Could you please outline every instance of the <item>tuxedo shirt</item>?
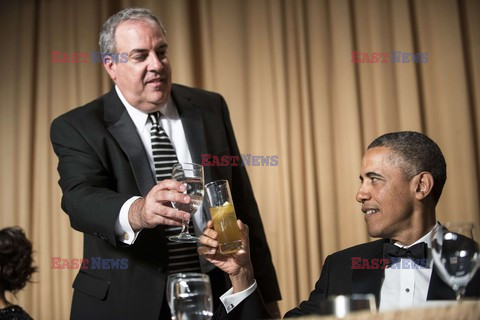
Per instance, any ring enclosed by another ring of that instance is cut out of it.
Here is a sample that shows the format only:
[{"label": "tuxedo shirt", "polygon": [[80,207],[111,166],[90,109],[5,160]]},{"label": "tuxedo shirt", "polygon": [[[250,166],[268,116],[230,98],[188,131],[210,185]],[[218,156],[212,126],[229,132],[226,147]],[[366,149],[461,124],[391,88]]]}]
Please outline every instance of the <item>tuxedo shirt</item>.
[{"label": "tuxedo shirt", "polygon": [[427,267],[422,267],[417,265],[411,259],[405,258],[400,259],[391,266],[385,269],[385,276],[381,287],[380,298],[379,311],[384,311],[396,309],[409,308],[424,304],[427,299],[428,289],[433,267],[433,262],[431,252],[431,236],[435,229],[440,228],[438,221],[435,226],[425,235],[411,245],[407,246],[403,246],[397,242],[393,244],[406,249],[418,243],[424,242],[428,245]]}]

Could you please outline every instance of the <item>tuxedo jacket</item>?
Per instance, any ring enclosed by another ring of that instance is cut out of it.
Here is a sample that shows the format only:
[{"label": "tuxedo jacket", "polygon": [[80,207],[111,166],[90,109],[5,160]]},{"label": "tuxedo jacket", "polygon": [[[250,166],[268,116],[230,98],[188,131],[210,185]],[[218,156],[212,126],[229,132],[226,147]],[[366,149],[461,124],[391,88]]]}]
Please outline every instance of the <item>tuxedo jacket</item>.
[{"label": "tuxedo jacket", "polygon": [[[53,121],[51,127],[51,139],[53,148],[59,159],[58,170],[60,177],[59,183],[63,193],[61,204],[63,209],[68,214],[72,228],[84,234],[84,259],[96,261],[96,265],[88,264],[88,268],[80,270],[73,284],[74,291],[71,318],[94,319],[158,319],[161,312],[168,269],[167,243],[163,226],[142,230],[133,245],[126,245],[118,241],[114,232],[114,225],[123,203],[133,196],[145,196],[156,183],[146,152],[134,124],[114,89],[108,93],[85,105],[65,113]],[[217,156],[240,156],[226,103],[219,94],[173,84],[171,95],[178,109],[193,162],[202,163],[202,153]],[[205,183],[220,179],[229,180],[238,218],[245,222],[250,228],[251,256],[259,289],[266,302],[281,300],[276,275],[258,209],[245,166],[204,166]],[[214,282],[211,287],[228,288],[227,284]],[[120,261],[121,268],[112,265],[111,261]]]},{"label": "tuxedo jacket", "polygon": [[[345,295],[374,293],[378,307],[380,300],[380,291],[384,276],[384,269],[380,268],[374,269],[352,269],[352,257],[360,257],[363,259],[383,259],[383,244],[389,240],[382,239],[375,241],[355,246],[335,253],[327,257],[322,270],[321,275],[309,297],[308,301],[303,301],[298,307],[291,310],[284,317],[291,317],[312,314],[322,314],[323,310],[320,310],[320,301],[325,300],[328,296],[335,295]],[[440,278],[436,271],[435,266],[433,268],[427,296],[427,300],[451,300],[455,299],[454,291]],[[480,297],[480,271],[478,271],[467,287],[466,296],[473,297]]]}]

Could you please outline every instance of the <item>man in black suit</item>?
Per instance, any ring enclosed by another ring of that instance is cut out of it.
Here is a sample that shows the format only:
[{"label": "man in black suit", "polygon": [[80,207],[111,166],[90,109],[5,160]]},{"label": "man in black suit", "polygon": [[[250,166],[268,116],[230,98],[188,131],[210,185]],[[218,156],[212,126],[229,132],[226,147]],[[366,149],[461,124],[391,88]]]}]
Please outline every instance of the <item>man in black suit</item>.
[{"label": "man in black suit", "polygon": [[[285,317],[298,316],[323,313],[320,302],[331,295],[344,295],[374,293],[380,311],[399,308],[408,308],[418,306],[429,300],[445,300],[456,299],[453,290],[441,280],[432,262],[430,237],[434,229],[441,227],[436,218],[435,208],[441,195],[446,179],[446,162],[438,145],[425,135],[415,132],[396,132],[384,135],[374,140],[369,146],[363,158],[360,177],[361,185],[356,196],[364,214],[368,232],[371,237],[377,237],[383,239],[359,245],[334,253],[326,258],[320,278],[311,293],[309,299],[287,313]],[[247,274],[253,272],[247,263],[221,255],[217,250],[216,234],[210,221],[200,241],[205,246],[198,250],[209,260],[231,274],[231,269],[242,270]],[[480,270],[475,275],[466,288],[466,297],[480,297]]]},{"label": "man in black suit", "polygon": [[[160,111],[159,122],[173,145],[179,162],[202,163],[202,154],[240,157],[225,101],[220,95],[171,83],[171,69],[168,59],[165,32],[160,22],[147,9],[125,9],[109,18],[105,23],[100,34],[100,46],[103,54],[109,54],[103,65],[116,86],[105,95],[54,120],[51,126],[51,142],[59,160],[60,185],[63,192],[62,207],[69,216],[72,227],[84,234],[84,258],[94,260],[78,273],[73,285],[74,291],[71,313],[71,319],[164,319],[170,317],[165,298],[165,283],[172,266],[165,232],[168,227],[181,225],[181,221],[191,218],[189,213],[172,209],[171,201],[188,203],[190,198],[184,195],[185,187],[182,183],[169,179],[157,182],[149,130],[154,124],[147,114]],[[256,203],[245,167],[244,166],[205,166],[205,182],[223,179],[230,180],[234,200],[238,207],[240,217],[251,226],[252,259],[260,291],[273,310],[278,309],[277,301],[281,298],[274,268]],[[204,260],[200,268],[211,276],[214,297],[227,289],[230,285],[224,273]],[[203,229],[201,213],[194,215],[197,231]],[[114,267],[119,260],[122,268]]]}]

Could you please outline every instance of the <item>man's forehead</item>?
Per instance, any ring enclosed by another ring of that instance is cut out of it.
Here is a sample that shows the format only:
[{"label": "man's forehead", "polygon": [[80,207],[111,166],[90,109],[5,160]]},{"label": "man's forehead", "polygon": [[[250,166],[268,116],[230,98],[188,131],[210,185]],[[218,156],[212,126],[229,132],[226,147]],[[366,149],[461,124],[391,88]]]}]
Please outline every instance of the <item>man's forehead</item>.
[{"label": "man's forehead", "polygon": [[129,20],[123,21],[117,25],[116,30],[117,31],[120,29],[141,28],[150,28],[157,31],[161,34],[163,35],[162,29],[161,28],[158,24],[153,21],[136,19],[131,19],[133,20]]},{"label": "man's forehead", "polygon": [[362,169],[370,168],[374,168],[393,167],[398,161],[398,156],[390,148],[386,147],[376,147],[369,149],[365,152],[362,163]]},{"label": "man's forehead", "polygon": [[156,23],[147,21],[139,20],[129,20],[119,24],[115,31],[115,40],[117,44],[126,45],[131,45],[140,44],[145,41],[151,41],[152,39],[158,42],[165,42],[165,38],[161,29]]}]

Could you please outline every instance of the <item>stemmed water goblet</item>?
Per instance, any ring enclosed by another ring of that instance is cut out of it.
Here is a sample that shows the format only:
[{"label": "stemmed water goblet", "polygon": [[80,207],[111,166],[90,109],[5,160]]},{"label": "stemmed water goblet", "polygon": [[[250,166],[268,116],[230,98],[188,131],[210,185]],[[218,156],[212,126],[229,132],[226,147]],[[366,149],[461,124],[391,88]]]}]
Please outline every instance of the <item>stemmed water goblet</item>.
[{"label": "stemmed water goblet", "polygon": [[480,257],[479,244],[475,242],[473,224],[464,222],[447,223],[443,226],[436,228],[432,234],[432,256],[439,275],[455,292],[457,301],[460,301],[464,296],[466,287],[480,266]]},{"label": "stemmed water goblet", "polygon": [[[172,169],[172,179],[186,183],[186,189],[184,193],[191,197],[190,203],[186,203],[172,202],[172,206],[176,209],[187,212],[193,215],[198,209],[202,205],[204,192],[204,173],[203,166],[193,163],[176,163]],[[182,220],[182,228],[180,234],[167,238],[171,241],[180,242],[195,242],[199,239],[189,233],[188,228],[190,220]]]}]

